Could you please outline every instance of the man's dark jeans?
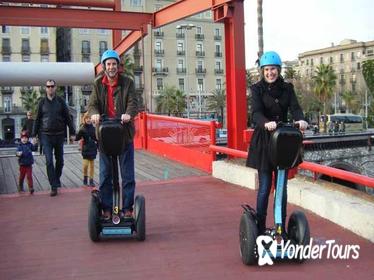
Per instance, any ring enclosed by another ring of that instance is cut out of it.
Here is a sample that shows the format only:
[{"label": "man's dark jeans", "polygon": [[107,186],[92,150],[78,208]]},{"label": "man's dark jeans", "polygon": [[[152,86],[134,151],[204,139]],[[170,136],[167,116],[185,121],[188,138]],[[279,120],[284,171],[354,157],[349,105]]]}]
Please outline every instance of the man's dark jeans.
[{"label": "man's dark jeans", "polygon": [[[49,182],[52,189],[61,187],[60,177],[61,177],[64,161],[63,157],[64,151],[64,135],[53,135],[41,134],[41,143],[43,146],[43,153],[45,154],[46,164],[47,173]],[[55,165],[53,159],[53,152],[55,156]]]},{"label": "man's dark jeans", "polygon": [[[119,157],[119,169],[121,174],[123,193],[123,209],[124,211],[128,210],[132,211],[133,207],[135,190],[135,177],[134,154],[134,147],[133,142],[127,145],[125,150]],[[104,210],[111,210],[113,203],[113,184],[112,167],[112,163],[111,158],[103,153],[100,153],[100,158],[99,162],[100,168],[100,190],[101,198]]]},{"label": "man's dark jeans", "polygon": [[[256,208],[259,234],[263,234],[265,230],[266,226],[266,220],[268,204],[269,196],[272,184],[272,171],[258,171],[259,181],[259,188],[257,196],[257,206]],[[282,220],[283,228],[285,228],[285,223],[287,212],[287,178],[288,172],[286,171],[283,191],[282,204]],[[277,173],[275,177],[275,182],[277,182]]]}]

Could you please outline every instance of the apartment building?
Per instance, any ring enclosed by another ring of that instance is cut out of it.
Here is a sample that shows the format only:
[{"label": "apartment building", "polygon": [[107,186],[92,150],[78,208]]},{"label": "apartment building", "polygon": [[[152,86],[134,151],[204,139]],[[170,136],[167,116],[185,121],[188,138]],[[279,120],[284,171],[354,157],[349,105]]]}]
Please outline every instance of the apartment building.
[{"label": "apartment building", "polygon": [[350,91],[355,94],[359,94],[363,97],[367,89],[362,73],[362,62],[368,59],[374,59],[374,41],[358,42],[356,40],[346,39],[337,45],[331,44],[331,46],[326,48],[308,51],[298,55],[299,63],[297,69],[301,77],[306,78],[311,78],[315,73],[316,67],[321,64],[330,64],[333,68],[337,76],[336,90],[336,104],[337,108],[341,108],[343,104],[341,97],[344,91]]}]

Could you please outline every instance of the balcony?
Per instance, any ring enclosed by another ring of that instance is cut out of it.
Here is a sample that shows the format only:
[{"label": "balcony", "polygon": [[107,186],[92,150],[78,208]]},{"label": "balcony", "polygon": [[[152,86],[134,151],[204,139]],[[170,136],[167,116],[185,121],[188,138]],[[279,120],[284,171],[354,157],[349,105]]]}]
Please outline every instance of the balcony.
[{"label": "balcony", "polygon": [[166,67],[153,67],[152,70],[153,75],[167,75],[168,73],[168,68]]},{"label": "balcony", "polygon": [[3,86],[5,87],[0,87],[1,93],[4,94],[13,94],[14,92],[14,91],[13,87],[7,86]]},{"label": "balcony", "polygon": [[85,85],[81,87],[82,94],[85,95],[90,95],[93,89],[93,86],[91,85]]},{"label": "balcony", "polygon": [[222,41],[222,36],[220,35],[214,35],[214,40],[220,41],[221,39]]},{"label": "balcony", "polygon": [[0,107],[0,115],[3,114],[22,114],[22,115],[26,113],[26,111],[23,107],[19,106],[16,106],[14,103],[12,106]]},{"label": "balcony", "polygon": [[224,70],[223,72],[223,69],[216,69],[214,70],[215,74],[223,74]]},{"label": "balcony", "polygon": [[43,55],[49,55],[50,51],[48,46],[44,46],[40,48],[40,54]]},{"label": "balcony", "polygon": [[9,46],[3,45],[2,48],[2,54],[5,55],[11,55],[11,47]]},{"label": "balcony", "polygon": [[177,55],[181,56],[185,56],[185,50],[177,50]]},{"label": "balcony", "polygon": [[205,37],[204,34],[195,34],[195,39],[198,40],[204,40]]},{"label": "balcony", "polygon": [[154,31],[154,35],[157,39],[158,38],[164,37],[164,32],[162,31]]},{"label": "balcony", "polygon": [[24,55],[30,55],[31,51],[30,47],[28,46],[22,46],[21,50],[21,54]]},{"label": "balcony", "polygon": [[166,52],[162,49],[156,49],[154,50],[155,56],[164,56],[164,52]]},{"label": "balcony", "polygon": [[186,72],[186,68],[177,67],[176,70],[177,74],[185,74]]},{"label": "balcony", "polygon": [[222,57],[222,52],[215,52],[215,57]]},{"label": "balcony", "polygon": [[206,73],[206,68],[196,68],[195,71],[196,74],[199,75],[205,75]]},{"label": "balcony", "polygon": [[181,39],[185,38],[185,33],[176,33],[176,37],[177,39]]},{"label": "balcony", "polygon": [[205,51],[196,51],[196,57],[205,57]]}]

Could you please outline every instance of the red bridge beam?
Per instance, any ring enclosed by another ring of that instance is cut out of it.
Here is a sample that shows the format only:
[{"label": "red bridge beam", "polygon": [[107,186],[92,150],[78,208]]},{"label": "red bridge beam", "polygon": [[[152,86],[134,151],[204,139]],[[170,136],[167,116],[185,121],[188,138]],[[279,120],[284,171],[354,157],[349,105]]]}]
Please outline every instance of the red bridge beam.
[{"label": "red bridge beam", "polygon": [[89,28],[121,30],[138,30],[152,21],[152,13],[125,12],[104,10],[94,10],[59,8],[38,8],[22,7],[0,6],[0,25],[36,26],[66,27],[75,28]]}]

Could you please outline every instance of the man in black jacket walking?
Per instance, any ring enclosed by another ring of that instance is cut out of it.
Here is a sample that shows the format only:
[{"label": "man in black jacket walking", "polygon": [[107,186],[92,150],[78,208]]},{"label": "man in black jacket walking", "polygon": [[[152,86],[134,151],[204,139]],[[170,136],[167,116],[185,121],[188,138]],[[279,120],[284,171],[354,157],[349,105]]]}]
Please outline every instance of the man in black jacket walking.
[{"label": "man in black jacket walking", "polygon": [[[41,142],[45,156],[48,179],[51,187],[51,196],[57,196],[57,190],[61,185],[60,179],[64,163],[63,155],[64,153],[63,148],[64,143],[66,126],[68,126],[73,139],[76,131],[75,130],[68,108],[64,100],[60,97],[56,95],[56,83],[53,79],[46,82],[46,97],[41,99],[38,106],[38,110],[33,129],[33,137],[37,136]],[[55,166],[53,160],[53,152],[55,155]]]}]

